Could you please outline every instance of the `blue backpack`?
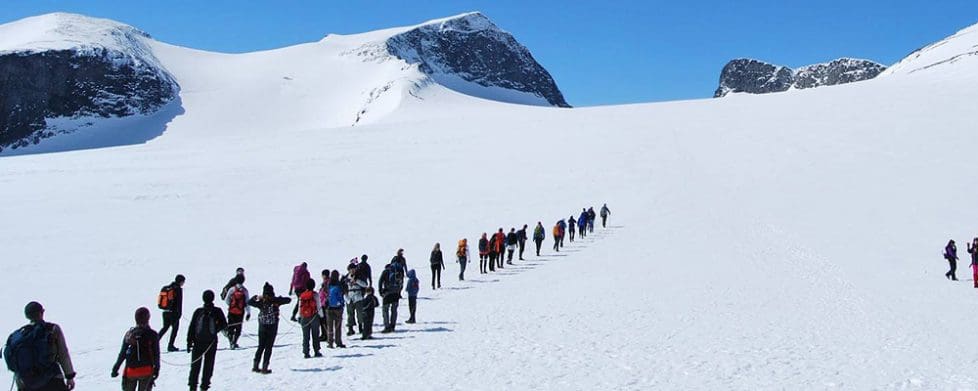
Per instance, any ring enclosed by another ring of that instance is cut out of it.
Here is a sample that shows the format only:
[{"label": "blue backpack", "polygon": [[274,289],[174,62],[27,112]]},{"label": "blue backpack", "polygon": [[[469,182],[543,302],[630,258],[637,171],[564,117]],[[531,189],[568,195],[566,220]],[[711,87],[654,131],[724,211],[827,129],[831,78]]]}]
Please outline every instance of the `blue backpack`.
[{"label": "blue backpack", "polygon": [[339,285],[329,285],[329,291],[328,306],[331,308],[339,308],[344,307],[345,301],[343,295],[342,287]]},{"label": "blue backpack", "polygon": [[48,383],[55,375],[54,367],[55,361],[50,345],[51,332],[44,323],[38,323],[25,326],[11,334],[8,339],[3,354],[7,366],[10,371],[14,372],[28,389],[42,386]]}]

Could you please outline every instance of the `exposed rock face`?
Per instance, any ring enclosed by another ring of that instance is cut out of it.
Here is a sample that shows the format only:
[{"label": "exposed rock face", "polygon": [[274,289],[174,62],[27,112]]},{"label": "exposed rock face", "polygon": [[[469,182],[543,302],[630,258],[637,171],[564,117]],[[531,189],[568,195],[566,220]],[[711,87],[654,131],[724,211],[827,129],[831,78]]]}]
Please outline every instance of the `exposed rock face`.
[{"label": "exposed rock face", "polygon": [[866,60],[843,58],[826,63],[807,66],[793,70],[787,67],[775,65],[752,59],[739,59],[731,61],[723,68],[720,78],[720,85],[715,92],[714,97],[722,97],[733,92],[760,94],[785,91],[792,88],[801,89],[842,84],[871,79],[883,72],[887,68],[879,63]]},{"label": "exposed rock face", "polygon": [[551,75],[536,61],[527,49],[510,34],[501,30],[481,13],[471,13],[457,17],[429,23],[391,37],[385,44],[389,53],[411,64],[419,64],[423,72],[438,79],[438,75],[451,75],[487,87],[498,87],[532,94],[543,98],[553,106],[569,107]]},{"label": "exposed rock face", "polygon": [[[153,113],[178,96],[178,87],[172,76],[163,69],[145,42],[149,36],[133,27],[107,20],[62,13],[55,13],[21,20],[0,27],[4,39],[0,40],[0,150],[34,144],[47,137],[54,135],[54,131],[46,128],[46,120],[55,118],[116,117]],[[67,133],[73,129],[59,129]]]}]

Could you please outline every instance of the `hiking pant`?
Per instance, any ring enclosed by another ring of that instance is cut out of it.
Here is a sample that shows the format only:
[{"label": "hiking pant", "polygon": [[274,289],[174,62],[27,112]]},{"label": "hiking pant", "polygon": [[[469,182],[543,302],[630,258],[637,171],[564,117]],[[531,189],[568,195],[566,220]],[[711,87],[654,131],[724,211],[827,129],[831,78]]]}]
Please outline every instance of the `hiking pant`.
[{"label": "hiking pant", "polygon": [[295,321],[298,314],[301,298],[300,299],[301,292],[297,291],[293,293],[297,296],[295,301],[296,303],[293,309],[291,320]]},{"label": "hiking pant", "polygon": [[601,216],[602,220],[602,227],[605,228],[606,228],[606,226],[607,216]]},{"label": "hiking pant", "polygon": [[507,261],[508,263],[512,263],[512,261],[515,249],[511,248],[507,250],[508,257],[507,255]]},{"label": "hiking pant", "polygon": [[491,253],[489,254],[488,267],[489,271],[495,271],[496,265],[495,267],[497,257],[495,254]]},{"label": "hiking pant", "polygon": [[431,278],[432,285],[432,289],[436,289],[436,283],[440,289],[440,282],[441,270],[442,268],[440,264],[431,264],[432,280]]},{"label": "hiking pant", "polygon": [[40,388],[29,389],[18,386],[18,391],[66,391],[68,390],[64,379],[59,377],[53,378],[46,384]]},{"label": "hiking pant", "polygon": [[385,329],[393,329],[397,320],[397,310],[399,302],[399,297],[395,295],[383,297],[382,313]]},{"label": "hiking pant", "polygon": [[[198,383],[198,377],[200,380],[200,387],[205,390],[210,388],[211,380],[213,373],[217,347],[217,340],[212,341],[198,341],[194,344],[191,357],[192,361],[188,383],[191,388],[196,387]],[[201,376],[201,366],[203,366],[203,375]]]},{"label": "hiking pant", "polygon": [[589,232],[593,233],[594,229],[594,220],[589,220],[587,225],[588,229]]},{"label": "hiking pant", "polygon": [[579,233],[582,238],[587,236],[587,233],[586,226],[579,226]]},{"label": "hiking pant", "polygon": [[480,255],[480,273],[483,274],[487,273],[487,268],[488,256],[486,255]]},{"label": "hiking pant", "polygon": [[561,235],[559,239],[559,245],[561,248],[564,247],[564,243],[565,235]]},{"label": "hiking pant", "polygon": [[175,347],[174,343],[178,332],[181,315],[180,313],[165,311],[162,316],[163,320],[163,326],[158,334],[161,341],[167,330],[172,328],[169,340],[169,344],[168,347]]},{"label": "hiking pant", "polygon": [[310,340],[312,340],[313,349],[316,354],[320,353],[321,348],[320,339],[320,335],[319,335],[321,323],[319,314],[316,314],[311,317],[307,318],[306,317],[300,318],[300,321],[302,333],[302,351],[305,356],[309,355]]},{"label": "hiking pant", "polygon": [[328,321],[326,316],[321,316],[319,320],[320,336],[320,341],[325,341],[327,337],[328,333]]},{"label": "hiking pant", "polygon": [[408,319],[414,322],[415,320],[415,316],[417,304],[417,298],[415,297],[409,297],[408,300],[410,318]]},{"label": "hiking pant", "polygon": [[953,280],[957,280],[956,275],[956,260],[954,259],[948,259],[950,268],[949,272],[946,273],[945,276]]},{"label": "hiking pant", "polygon": [[536,254],[539,258],[540,255],[540,252],[543,240],[544,239],[534,239],[534,242],[536,246]]},{"label": "hiking pant", "polygon": [[375,314],[375,310],[369,310],[369,311],[361,309],[359,312],[360,316],[360,323],[362,326],[362,339],[368,339],[372,338],[373,322]]},{"label": "hiking pant", "polygon": [[272,325],[260,325],[258,333],[258,346],[254,358],[254,368],[258,368],[260,360],[263,360],[261,369],[268,369],[271,356],[278,329],[278,324]]},{"label": "hiking pant", "polygon": [[[458,261],[460,268],[459,277],[459,281],[464,280],[464,273],[466,268],[467,260],[465,257],[460,257],[459,256]],[[439,283],[439,288],[440,286],[440,281]],[[484,264],[483,262],[483,266],[484,268]]]},{"label": "hiking pant", "polygon": [[342,329],[343,307],[333,308],[332,307],[327,309],[327,342],[329,346],[337,346],[342,345]]},{"label": "hiking pant", "polygon": [[[361,306],[359,301],[358,301],[348,305],[354,309],[354,315],[356,319],[357,323],[359,327],[359,331],[362,335],[364,333],[364,329],[368,326],[365,322],[365,319],[363,315],[364,310]],[[372,323],[372,317],[371,320]]]},{"label": "hiking pant", "polygon": [[504,254],[502,251],[498,254],[497,261],[497,268],[501,269],[505,267],[503,266],[504,260]]},{"label": "hiking pant", "polygon": [[146,377],[130,378],[123,377],[122,382],[122,391],[151,391],[153,387],[154,383],[152,376],[144,376]]},{"label": "hiking pant", "polygon": [[347,318],[346,324],[347,328],[352,331],[354,326],[357,326],[356,307],[355,302],[351,303],[347,303],[345,307],[346,313],[346,320]]},{"label": "hiking pant", "polygon": [[554,245],[553,249],[558,252],[559,252],[559,247],[561,239],[560,236],[556,235],[554,237]]},{"label": "hiking pant", "polygon": [[227,316],[227,335],[229,342],[233,347],[237,345],[237,343],[242,331],[242,325],[244,318],[244,314],[233,314],[229,313]]},{"label": "hiking pant", "polygon": [[519,258],[520,260],[524,260],[523,257],[526,245],[526,241],[525,240],[521,240],[518,244],[519,250]]},{"label": "hiking pant", "polygon": [[575,230],[576,229],[573,228],[569,229],[569,241],[572,242],[574,241],[575,235]]},{"label": "hiking pant", "polygon": [[978,263],[974,263],[971,265],[973,270],[973,275],[974,287],[978,289]]}]

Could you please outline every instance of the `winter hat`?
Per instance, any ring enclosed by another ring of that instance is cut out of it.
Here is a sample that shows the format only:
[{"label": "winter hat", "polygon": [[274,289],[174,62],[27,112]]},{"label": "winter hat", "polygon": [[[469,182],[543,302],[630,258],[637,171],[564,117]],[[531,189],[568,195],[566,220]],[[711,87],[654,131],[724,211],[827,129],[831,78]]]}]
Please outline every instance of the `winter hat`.
[{"label": "winter hat", "polygon": [[185,282],[186,278],[181,274],[177,274],[175,278],[175,282],[180,283],[181,283]]},{"label": "winter hat", "polygon": [[215,296],[214,292],[210,290],[205,290],[202,295],[202,300],[203,298],[204,303],[213,303]]},{"label": "winter hat", "polygon": [[273,286],[267,282],[266,281],[263,287],[263,295],[268,296],[273,296],[275,295]]},{"label": "winter hat", "polygon": [[44,311],[43,307],[39,302],[32,301],[26,305],[24,310],[25,316],[29,319],[33,320]]},{"label": "winter hat", "polygon": [[243,274],[245,271],[246,270],[242,267],[238,267],[236,270],[236,274]]},{"label": "winter hat", "polygon": [[150,310],[144,307],[139,307],[135,312],[135,320],[137,325],[148,325],[150,318]]}]

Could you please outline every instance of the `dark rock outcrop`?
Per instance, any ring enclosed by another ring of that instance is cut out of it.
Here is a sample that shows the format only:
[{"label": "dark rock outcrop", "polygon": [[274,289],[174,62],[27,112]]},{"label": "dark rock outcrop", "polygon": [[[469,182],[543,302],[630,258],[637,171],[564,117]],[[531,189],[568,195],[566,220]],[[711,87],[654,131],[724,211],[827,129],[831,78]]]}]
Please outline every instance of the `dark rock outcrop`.
[{"label": "dark rock outcrop", "polygon": [[387,39],[386,46],[389,53],[411,64],[419,64],[421,70],[436,79],[441,75],[449,75],[487,87],[496,87],[528,93],[544,98],[551,106],[569,107],[551,75],[533,58],[528,49],[521,44],[510,34],[501,30],[481,13],[472,13],[425,24]]},{"label": "dark rock outcrop", "polygon": [[45,128],[45,118],[94,116],[103,117],[119,117],[154,112],[177,96],[177,84],[165,72],[134,61],[119,61],[124,57],[107,49],[95,49],[81,53],[71,50],[8,53],[0,55],[0,135],[0,150],[34,144],[54,134]]},{"label": "dark rock outcrop", "polygon": [[720,84],[713,97],[722,97],[730,93],[738,92],[756,94],[760,94],[785,91],[792,88],[802,89],[842,84],[872,79],[884,71],[886,67],[878,63],[866,60],[843,58],[826,63],[807,66],[793,70],[787,67],[775,65],[752,59],[739,59],[731,61],[723,68],[720,78]]}]

